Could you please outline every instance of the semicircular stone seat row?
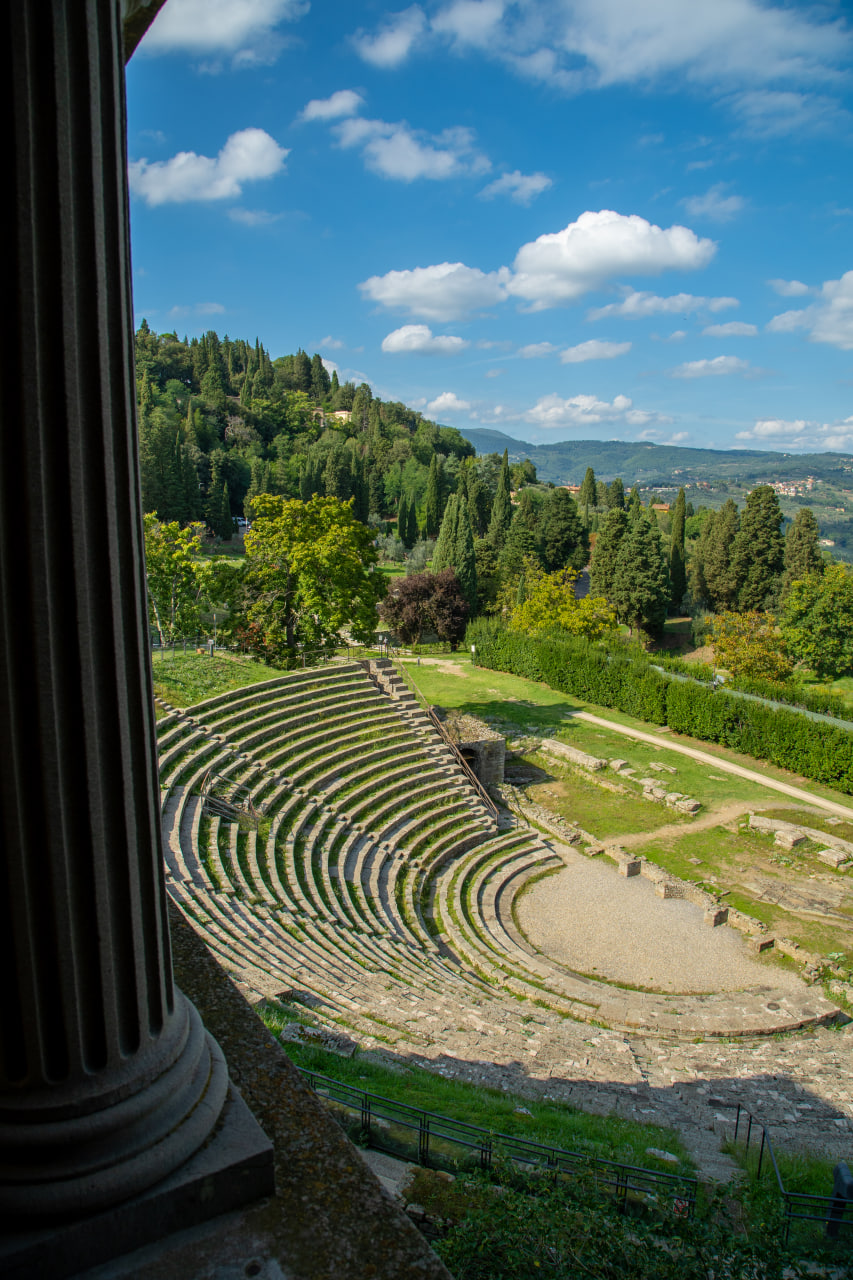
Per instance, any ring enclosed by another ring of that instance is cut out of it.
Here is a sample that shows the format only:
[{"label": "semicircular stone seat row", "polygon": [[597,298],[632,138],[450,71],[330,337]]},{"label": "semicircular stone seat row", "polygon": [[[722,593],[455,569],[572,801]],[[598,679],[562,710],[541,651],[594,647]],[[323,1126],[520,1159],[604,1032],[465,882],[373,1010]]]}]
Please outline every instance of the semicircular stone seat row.
[{"label": "semicircular stone seat row", "polygon": [[400,684],[388,683],[398,696],[382,691],[360,663],[340,662],[287,675],[210,699],[182,712],[172,711],[157,723],[167,888],[228,971],[255,997],[282,997],[307,1004],[320,1023],[352,1032],[364,1043],[390,1043],[425,1049],[438,1043],[449,1027],[485,1026],[515,1037],[529,1036],[530,1007],[566,1041],[583,1033],[579,1023],[592,1020],[688,1035],[713,1031],[718,1009],[701,1007],[691,1019],[667,997],[626,992],[573,973],[534,951],[513,924],[512,902],[531,877],[551,873],[565,865],[557,852],[528,827],[502,831],[417,703]]}]

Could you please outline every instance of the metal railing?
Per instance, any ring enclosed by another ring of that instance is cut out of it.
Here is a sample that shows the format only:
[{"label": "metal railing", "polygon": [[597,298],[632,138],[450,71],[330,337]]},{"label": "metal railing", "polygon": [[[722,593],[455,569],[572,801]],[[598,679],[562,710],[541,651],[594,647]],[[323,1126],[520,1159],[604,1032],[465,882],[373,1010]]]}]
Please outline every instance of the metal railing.
[{"label": "metal railing", "polygon": [[[368,1145],[398,1155],[402,1147],[417,1151],[417,1163],[424,1165],[455,1162],[459,1151],[486,1172],[500,1159],[514,1164],[570,1176],[591,1177],[598,1186],[613,1193],[622,1212],[631,1197],[669,1209],[679,1217],[694,1217],[698,1182],[685,1175],[652,1170],[557,1148],[521,1137],[499,1133],[371,1093],[302,1067],[299,1072],[314,1092],[356,1116]],[[403,1131],[400,1139],[394,1142],[392,1130]]]},{"label": "metal railing", "polygon": [[[741,1105],[737,1104],[735,1121],[734,1142],[743,1141],[747,1160],[752,1142],[759,1142],[756,1181],[760,1180],[765,1154],[769,1157],[783,1206],[784,1244],[788,1244],[792,1224],[796,1222],[808,1222],[822,1225],[830,1237],[835,1238],[841,1230],[853,1227],[853,1216],[844,1219],[845,1209],[850,1202],[831,1193],[823,1196],[788,1190],[785,1186],[777,1161],[771,1137],[765,1125]],[[741,1138],[742,1125],[746,1134]]]}]

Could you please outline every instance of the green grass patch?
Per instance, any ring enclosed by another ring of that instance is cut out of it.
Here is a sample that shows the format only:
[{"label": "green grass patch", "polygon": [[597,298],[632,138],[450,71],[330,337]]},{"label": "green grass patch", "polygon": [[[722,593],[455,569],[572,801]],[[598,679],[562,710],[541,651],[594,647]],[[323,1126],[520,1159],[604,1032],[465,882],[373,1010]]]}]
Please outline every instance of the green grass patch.
[{"label": "green grass patch", "polygon": [[249,685],[271,680],[287,673],[244,657],[218,654],[176,653],[168,652],[152,654],[154,695],[173,706],[186,707],[220,694]]},{"label": "green grass patch", "polygon": [[[313,1046],[287,1043],[283,1047],[296,1065],[316,1071],[354,1087],[426,1110],[479,1126],[492,1132],[518,1136],[583,1154],[648,1166],[647,1147],[663,1148],[681,1157],[680,1171],[690,1173],[692,1168],[676,1132],[659,1126],[641,1124],[614,1116],[592,1116],[559,1102],[539,1102],[510,1093],[445,1078],[420,1067],[398,1064],[383,1066],[358,1050],[348,1059]],[[277,1014],[268,1004],[258,1010],[269,1029],[274,1031]],[[529,1114],[518,1111],[524,1107]]]},{"label": "green grass patch", "polygon": [[542,779],[527,785],[526,789],[532,799],[550,811],[588,831],[600,839],[637,832],[652,832],[666,823],[687,820],[673,812],[620,786],[606,787],[577,771],[555,770],[551,761],[542,755],[535,754],[522,758],[522,765],[532,766]]}]

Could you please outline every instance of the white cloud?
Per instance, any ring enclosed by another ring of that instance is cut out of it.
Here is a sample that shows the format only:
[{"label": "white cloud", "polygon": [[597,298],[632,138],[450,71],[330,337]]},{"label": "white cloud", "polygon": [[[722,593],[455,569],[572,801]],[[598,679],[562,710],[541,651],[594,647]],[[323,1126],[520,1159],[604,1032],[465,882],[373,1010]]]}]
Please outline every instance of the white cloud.
[{"label": "white cloud", "polygon": [[325,349],[334,350],[339,350],[343,348],[345,344],[342,340],[337,339],[330,335],[328,335],[320,340],[319,346]]},{"label": "white cloud", "polygon": [[786,281],[785,279],[772,279],[767,282],[778,295],[786,297],[799,296],[808,294],[812,291],[809,286],[797,280]]},{"label": "white cloud", "polygon": [[756,325],[743,322],[732,321],[727,323],[706,326],[702,331],[702,335],[718,337],[755,336],[759,333]]},{"label": "white cloud", "polygon": [[688,173],[696,171],[704,170],[713,166],[714,161],[709,159],[692,161],[687,164],[686,171]]},{"label": "white cloud", "polygon": [[749,362],[733,356],[719,356],[711,359],[703,359],[684,363],[673,370],[671,376],[684,379],[691,379],[712,376],[725,376],[743,372],[749,368]]},{"label": "white cloud", "polygon": [[800,436],[807,430],[818,425],[804,420],[765,419],[756,421],[752,430],[737,432],[735,439],[747,440],[754,439],[760,440],[773,439],[781,439],[793,435]]},{"label": "white cloud", "polygon": [[382,276],[373,276],[358,286],[366,297],[389,308],[403,309],[427,319],[442,322],[459,318],[471,312],[482,310],[504,300],[507,295],[508,269],[502,268],[496,272],[486,273],[459,263],[444,263],[422,268],[391,271]]},{"label": "white cloud", "polygon": [[139,48],[149,54],[184,52],[199,54],[235,54],[238,63],[267,62],[276,57],[284,42],[275,35],[275,28],[282,23],[298,20],[308,12],[309,4],[300,0],[170,0],[159,12]]},{"label": "white cloud", "polygon": [[434,335],[428,325],[418,324],[404,325],[387,335],[381,345],[382,352],[397,354],[456,354],[468,347],[470,343],[461,337],[449,335]]},{"label": "white cloud", "polygon": [[667,269],[695,269],[707,266],[717,249],[710,239],[700,239],[687,227],[673,226],[665,230],[636,215],[625,216],[609,210],[586,212],[560,232],[542,235],[519,250],[514,263],[515,273],[510,284],[510,292],[526,300],[533,311],[572,302],[616,275],[656,275]]},{"label": "white cloud", "polygon": [[321,357],[322,364],[330,376],[334,373],[340,373],[340,366],[335,362],[325,358],[326,357]]},{"label": "white cloud", "polygon": [[413,45],[424,30],[426,23],[425,15],[419,5],[414,5],[404,11],[389,15],[377,33],[370,35],[361,31],[352,37],[352,42],[359,56],[371,65],[382,68],[392,68],[398,66],[406,60]]},{"label": "white cloud", "polygon": [[756,421],[752,429],[736,433],[739,440],[755,440],[764,444],[773,443],[786,450],[794,448],[811,452],[828,451],[853,452],[853,417],[848,417],[843,420],[830,423],[802,420],[765,419]]},{"label": "white cloud", "polygon": [[686,331],[682,330],[675,330],[667,336],[664,340],[670,342],[678,342],[683,340],[687,335]]},{"label": "white cloud", "polygon": [[518,354],[521,358],[526,359],[542,358],[552,354],[558,350],[557,346],[547,341],[537,343],[529,344],[519,349]]},{"label": "white cloud", "polygon": [[642,6],[631,0],[547,0],[517,5],[495,0],[449,0],[431,24],[435,35],[450,38],[456,48],[475,47],[506,62],[519,74],[571,92],[620,84],[662,83],[666,88],[684,83],[705,88],[738,90],[771,83],[825,83],[848,55],[851,41],[844,19],[824,20],[821,10],[768,5],[758,0],[719,0],[713,4],[684,5],[683,0],[658,0]]},{"label": "white cloud", "polygon": [[539,172],[527,176],[516,170],[510,173],[506,173],[491,183],[480,192],[481,198],[490,199],[500,195],[506,195],[515,202],[527,206],[539,195],[553,185],[552,180],[546,175]]},{"label": "white cloud", "polygon": [[632,342],[617,343],[595,340],[590,340],[566,349],[561,354],[560,358],[562,363],[579,363],[591,360],[612,359],[627,353],[631,348]]},{"label": "white cloud", "polygon": [[726,196],[724,193],[728,185],[724,183],[716,183],[703,195],[684,198],[681,202],[691,217],[702,217],[721,222],[728,221],[744,208],[745,202],[742,197],[735,195]]},{"label": "white cloud", "polygon": [[360,94],[353,90],[338,90],[327,99],[314,99],[308,102],[299,115],[298,119],[304,122],[332,120],[355,115],[363,104],[364,100]]},{"label": "white cloud", "polygon": [[468,411],[472,408],[470,403],[457,397],[454,392],[443,392],[425,406],[427,413],[433,417],[443,414]]},{"label": "white cloud", "polygon": [[853,350],[853,271],[848,271],[838,280],[825,281],[820,289],[817,301],[804,309],[787,311],[772,318],[766,328],[771,332],[791,332],[802,327],[808,329],[810,341],[828,344],[843,350]]},{"label": "white cloud", "polygon": [[449,128],[436,135],[413,129],[405,122],[390,123],[353,117],[335,126],[333,131],[341,148],[360,148],[366,167],[384,177],[406,182],[423,179],[443,180],[466,174],[482,174],[491,167],[489,160],[474,148],[475,135],[473,130],[461,126]]},{"label": "white cloud", "polygon": [[685,431],[681,431],[672,434],[669,439],[664,443],[671,444],[679,444],[690,438],[689,432]]},{"label": "white cloud", "polygon": [[622,301],[590,310],[587,317],[590,321],[611,317],[640,319],[659,314],[679,314],[684,315],[703,310],[716,312],[739,305],[739,301],[732,297],[704,297],[684,293],[663,297],[649,293],[625,289]]},{"label": "white cloud", "polygon": [[252,227],[269,225],[281,219],[283,214],[260,210],[253,210],[241,208],[235,208],[228,210],[229,218],[244,225]]},{"label": "white cloud", "polygon": [[642,426],[653,420],[661,421],[660,416],[651,412],[635,409],[631,399],[623,395],[616,395],[612,402],[603,401],[592,395],[580,395],[565,399],[553,393],[543,397],[523,415],[524,420],[531,425],[546,429],[554,429],[592,425],[603,422],[620,422],[634,426]]},{"label": "white cloud", "polygon": [[226,309],[224,305],[214,302],[203,302],[187,306],[176,305],[172,307],[169,312],[169,316],[177,317],[191,313],[198,315],[212,315],[225,313]]},{"label": "white cloud", "polygon": [[249,128],[231,135],[215,159],[189,152],[181,152],[167,161],[138,160],[129,165],[130,189],[150,206],[171,202],[218,200],[240,196],[244,183],[270,177],[281,171],[289,151],[278,146],[272,137],[261,129]]},{"label": "white cloud", "polygon": [[836,99],[825,95],[790,91],[761,89],[742,92],[731,101],[732,109],[741,122],[741,131],[749,137],[765,140],[797,133],[810,135],[830,133],[850,127],[853,117]]},{"label": "white cloud", "polygon": [[491,369],[486,372],[485,375],[488,378],[495,378],[500,376],[506,371],[503,369]]}]

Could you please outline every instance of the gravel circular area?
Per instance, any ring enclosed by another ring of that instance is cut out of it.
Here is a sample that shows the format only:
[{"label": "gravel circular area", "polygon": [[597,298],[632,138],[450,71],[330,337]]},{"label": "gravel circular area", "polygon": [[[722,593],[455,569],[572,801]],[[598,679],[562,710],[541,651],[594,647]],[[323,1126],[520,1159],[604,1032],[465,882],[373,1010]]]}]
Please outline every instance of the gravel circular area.
[{"label": "gravel circular area", "polygon": [[800,978],[778,966],[759,961],[749,953],[743,936],[734,929],[704,925],[702,908],[684,900],[659,898],[651,881],[639,876],[622,878],[611,864],[574,856],[565,869],[536,883],[517,900],[517,921],[530,942],[556,961],[593,976],[664,992],[692,993],[738,991],[756,987],[801,993],[805,988]]}]

